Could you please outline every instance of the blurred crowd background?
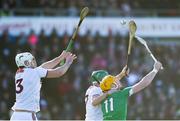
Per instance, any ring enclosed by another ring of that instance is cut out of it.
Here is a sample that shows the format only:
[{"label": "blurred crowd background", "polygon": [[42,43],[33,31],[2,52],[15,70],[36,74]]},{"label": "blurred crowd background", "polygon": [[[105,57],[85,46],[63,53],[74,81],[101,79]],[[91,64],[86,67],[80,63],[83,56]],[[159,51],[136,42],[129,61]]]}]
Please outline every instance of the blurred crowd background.
[{"label": "blurred crowd background", "polygon": [[[40,103],[41,107],[41,112],[38,113],[38,118],[43,120],[48,119],[85,119],[85,101],[84,103],[85,92],[91,83],[89,82],[89,78],[93,70],[102,69],[107,69],[112,74],[116,74],[120,72],[125,64],[126,60],[127,48],[128,32],[125,37],[118,34],[112,35],[110,28],[108,37],[101,36],[98,32],[93,37],[90,30],[85,35],[77,37],[73,53],[75,53],[78,57],[68,72],[63,77],[56,79],[43,79],[42,84],[41,99]],[[90,16],[161,16],[179,16],[180,0],[153,0],[149,1],[141,0],[116,0],[99,1],[95,0],[38,0],[2,0],[0,5],[1,9],[1,16],[38,16],[55,15],[66,16],[78,16],[79,12],[83,6],[87,6],[91,9]],[[180,76],[180,43],[171,41],[163,42],[158,38],[147,38],[149,39],[148,43],[153,52],[163,64],[164,68],[156,77],[148,88],[137,94],[130,97],[128,108],[128,119],[180,119],[180,86],[179,82]],[[64,50],[71,36],[66,33],[60,37],[55,30],[48,36],[44,34],[43,29],[39,35],[37,35],[32,31],[28,36],[23,33],[17,36],[13,36],[9,34],[9,30],[4,30],[0,37],[0,120],[9,119],[11,112],[11,108],[15,100],[15,93],[14,76],[17,69],[14,59],[16,54],[25,51],[30,51],[36,58],[39,65],[61,54],[62,50]],[[129,77],[123,79],[124,86],[130,86],[138,81],[153,68],[153,61],[143,46],[136,42],[135,41],[131,58],[130,73]]]},{"label": "blurred crowd background", "polygon": [[10,15],[21,16],[23,15],[28,16],[28,15],[33,16],[39,15],[46,16],[54,16],[58,15],[73,16],[77,16],[79,12],[82,8],[82,6],[89,6],[91,9],[89,16],[120,16],[118,15],[125,16],[133,15],[140,16],[149,16],[147,15],[156,16],[176,16],[180,15],[180,1],[178,0],[132,0],[80,0],[1,0],[2,2],[0,8],[2,8],[1,14],[6,16]]}]

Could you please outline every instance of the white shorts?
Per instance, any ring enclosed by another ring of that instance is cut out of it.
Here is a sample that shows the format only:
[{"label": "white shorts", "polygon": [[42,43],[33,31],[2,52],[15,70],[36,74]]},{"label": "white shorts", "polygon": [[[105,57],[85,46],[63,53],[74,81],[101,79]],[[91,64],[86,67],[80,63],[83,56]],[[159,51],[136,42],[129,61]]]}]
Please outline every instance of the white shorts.
[{"label": "white shorts", "polygon": [[16,119],[16,121],[20,120],[24,120],[37,121],[37,118],[35,113],[25,112],[15,112],[17,111],[13,112],[12,116],[11,117],[10,121],[15,121]]}]

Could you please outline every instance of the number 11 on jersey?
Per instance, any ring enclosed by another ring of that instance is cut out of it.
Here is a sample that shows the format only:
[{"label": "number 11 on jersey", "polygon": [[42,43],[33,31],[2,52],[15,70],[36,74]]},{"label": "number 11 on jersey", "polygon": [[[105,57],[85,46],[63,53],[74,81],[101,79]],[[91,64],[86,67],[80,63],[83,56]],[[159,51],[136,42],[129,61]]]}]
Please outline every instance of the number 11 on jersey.
[{"label": "number 11 on jersey", "polygon": [[[107,99],[104,103],[105,103],[105,110],[107,114],[109,111],[113,111],[114,110],[113,105],[113,98],[109,98],[111,99]],[[111,109],[108,109],[109,108]]]}]

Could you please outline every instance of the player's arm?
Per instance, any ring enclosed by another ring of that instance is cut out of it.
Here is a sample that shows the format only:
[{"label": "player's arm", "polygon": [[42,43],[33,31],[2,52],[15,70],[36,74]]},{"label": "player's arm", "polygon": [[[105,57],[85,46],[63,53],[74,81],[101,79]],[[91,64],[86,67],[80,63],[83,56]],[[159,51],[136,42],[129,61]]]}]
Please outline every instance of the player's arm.
[{"label": "player's arm", "polygon": [[115,76],[115,80],[118,81],[120,80],[127,75],[128,75],[129,71],[129,68],[128,70],[126,65],[119,74]]},{"label": "player's arm", "polygon": [[68,54],[70,54],[70,52],[63,51],[60,56],[57,57],[53,59],[42,64],[41,67],[47,69],[52,69],[56,66],[63,60],[65,59]]},{"label": "player's arm", "polygon": [[76,56],[70,53],[70,54],[67,55],[65,59],[66,59],[65,64],[61,66],[54,69],[48,69],[46,78],[56,78],[61,76],[64,75],[69,68],[72,63],[75,58],[76,60]]},{"label": "player's arm", "polygon": [[155,62],[154,67],[155,68],[144,77],[143,76],[142,80],[133,86],[132,87],[132,92],[133,94],[138,92],[145,88],[149,85],[150,85],[152,81],[161,67],[162,67],[162,64],[159,62]]},{"label": "player's arm", "polygon": [[94,95],[92,101],[92,105],[94,106],[98,106],[96,105],[102,104],[100,103],[108,97],[108,95],[110,95],[115,92],[119,90],[113,89],[112,89],[108,91],[103,93],[104,94],[98,95]]},{"label": "player's arm", "polygon": [[97,105],[101,104],[101,103],[105,98],[106,100],[107,95],[108,97],[108,92],[106,92],[100,95],[93,95],[92,104],[93,106],[97,106]]},{"label": "player's arm", "polygon": [[[119,90],[117,89],[118,90],[114,89],[112,89],[108,91],[103,93],[104,94],[98,95],[94,95],[93,98],[92,105],[95,106],[101,104],[102,101],[107,98],[107,96]],[[119,72],[119,74],[115,76],[115,80],[117,81],[121,80],[124,76],[128,75],[129,71],[129,68],[128,70],[126,65],[121,72],[120,74]]]}]

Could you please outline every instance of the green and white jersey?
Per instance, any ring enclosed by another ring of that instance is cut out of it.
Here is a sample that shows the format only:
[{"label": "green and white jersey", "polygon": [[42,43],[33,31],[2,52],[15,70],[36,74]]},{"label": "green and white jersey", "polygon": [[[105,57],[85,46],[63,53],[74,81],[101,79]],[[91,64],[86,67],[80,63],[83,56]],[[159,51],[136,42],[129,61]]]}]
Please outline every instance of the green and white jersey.
[{"label": "green and white jersey", "polygon": [[128,97],[133,94],[132,89],[131,87],[128,87],[124,89],[116,92],[107,97],[108,98],[101,103],[103,115],[103,120],[126,120],[127,112],[127,107]]}]

